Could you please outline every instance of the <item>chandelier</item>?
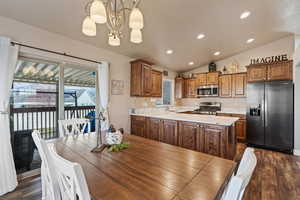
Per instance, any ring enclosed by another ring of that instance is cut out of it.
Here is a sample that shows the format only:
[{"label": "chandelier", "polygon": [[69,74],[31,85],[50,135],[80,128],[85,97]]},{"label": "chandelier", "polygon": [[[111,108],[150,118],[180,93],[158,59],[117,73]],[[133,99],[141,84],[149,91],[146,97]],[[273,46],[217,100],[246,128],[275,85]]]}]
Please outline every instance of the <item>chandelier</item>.
[{"label": "chandelier", "polygon": [[87,15],[83,21],[82,27],[82,31],[85,35],[90,36],[96,36],[96,24],[106,24],[109,30],[108,39],[108,44],[112,46],[120,46],[121,41],[120,40],[123,36],[122,29],[123,31],[126,21],[126,12],[129,11],[129,27],[131,30],[130,37],[130,41],[137,44],[142,42],[142,30],[144,26],[143,14],[138,7],[139,0],[128,0],[129,5],[127,8],[125,5],[125,0],[107,0],[104,2],[100,0],[94,0],[87,3],[85,8],[88,15]]}]

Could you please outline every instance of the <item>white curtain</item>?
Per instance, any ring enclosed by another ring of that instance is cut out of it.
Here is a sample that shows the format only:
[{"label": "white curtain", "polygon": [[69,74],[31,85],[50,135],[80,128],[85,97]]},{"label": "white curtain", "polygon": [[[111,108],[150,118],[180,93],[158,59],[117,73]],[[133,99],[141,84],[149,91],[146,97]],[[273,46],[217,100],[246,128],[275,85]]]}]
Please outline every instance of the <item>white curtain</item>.
[{"label": "white curtain", "polygon": [[109,64],[106,62],[102,62],[102,63],[98,65],[98,82],[99,88],[100,106],[100,111],[102,111],[106,120],[101,125],[101,129],[103,130],[107,130],[109,127],[109,114],[108,110],[109,102],[109,96],[110,92],[109,85],[110,80],[109,76],[110,76],[109,68]]},{"label": "white curtain", "polygon": [[9,111],[9,103],[11,87],[12,87],[13,78],[16,67],[18,55],[18,46],[12,46],[9,38],[0,37],[0,196],[15,189],[17,185],[17,180],[16,171],[14,163],[12,150],[10,136]]}]

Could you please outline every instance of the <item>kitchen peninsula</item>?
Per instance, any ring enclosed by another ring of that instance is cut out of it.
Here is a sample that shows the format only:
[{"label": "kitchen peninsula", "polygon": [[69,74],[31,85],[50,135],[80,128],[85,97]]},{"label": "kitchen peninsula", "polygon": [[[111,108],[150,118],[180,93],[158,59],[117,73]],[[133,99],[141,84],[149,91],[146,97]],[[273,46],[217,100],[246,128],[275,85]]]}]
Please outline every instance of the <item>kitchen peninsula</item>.
[{"label": "kitchen peninsula", "polygon": [[147,113],[131,114],[131,134],[158,141],[209,154],[228,159],[233,159],[235,155],[236,147],[235,122],[239,120],[239,118],[207,115],[185,114],[172,112],[165,112],[161,113]]}]

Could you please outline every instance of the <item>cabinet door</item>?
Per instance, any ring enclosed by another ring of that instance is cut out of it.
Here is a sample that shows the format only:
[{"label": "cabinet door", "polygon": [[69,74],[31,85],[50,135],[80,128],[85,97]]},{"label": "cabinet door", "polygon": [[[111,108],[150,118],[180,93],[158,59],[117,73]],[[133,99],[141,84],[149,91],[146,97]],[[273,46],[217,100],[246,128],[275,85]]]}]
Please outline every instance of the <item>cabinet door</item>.
[{"label": "cabinet door", "polygon": [[216,156],[221,156],[221,144],[222,130],[213,127],[207,126],[208,127],[204,127],[205,139],[205,145],[204,149],[205,153]]},{"label": "cabinet door", "polygon": [[254,82],[265,81],[267,78],[267,67],[263,65],[264,66],[260,65],[259,66],[249,67],[248,66],[247,72],[247,76],[248,82]]},{"label": "cabinet door", "polygon": [[207,73],[201,73],[199,74],[198,74],[197,78],[196,81],[197,79],[196,86],[206,86],[207,84]]},{"label": "cabinet door", "polygon": [[197,150],[197,141],[198,129],[198,125],[197,123],[185,122],[179,122],[179,129],[178,133],[179,139],[179,146],[181,146],[181,147],[193,150]]},{"label": "cabinet door", "polygon": [[143,95],[142,78],[141,80],[142,71],[142,67],[140,63],[138,62],[136,62],[131,64],[131,83],[130,88],[131,96],[141,96]]},{"label": "cabinet door", "polygon": [[150,66],[143,64],[142,63],[143,77],[142,75],[143,79],[143,95],[146,96],[151,96],[152,92],[152,71]]},{"label": "cabinet door", "polygon": [[246,120],[241,119],[237,121],[235,125],[235,130],[237,139],[240,141],[244,142],[246,139]]},{"label": "cabinet door", "polygon": [[268,75],[267,77],[269,81],[276,80],[292,80],[292,67],[293,69],[292,63],[294,62],[290,61],[287,61],[289,62],[284,62],[280,63],[272,64],[268,66]]},{"label": "cabinet door", "polygon": [[177,125],[177,121],[169,120],[163,120],[162,123],[162,128],[160,140],[162,142],[173,145],[178,145]]},{"label": "cabinet door", "polygon": [[146,137],[146,121],[145,117],[135,116],[131,116],[131,134],[138,136],[145,137]]},{"label": "cabinet door", "polygon": [[152,95],[150,96],[157,97],[161,97],[162,95],[162,72],[154,70],[152,70]]},{"label": "cabinet door", "polygon": [[218,85],[219,81],[219,72],[211,72],[207,73],[207,85]]},{"label": "cabinet door", "polygon": [[247,74],[246,73],[243,73],[239,74],[233,74],[232,77],[232,97],[246,97],[247,78]]},{"label": "cabinet door", "polygon": [[184,98],[184,79],[182,78],[175,78],[175,98],[178,99]]},{"label": "cabinet door", "polygon": [[186,87],[187,91],[187,94],[186,94],[188,98],[192,98],[196,97],[196,79],[187,79],[187,89]]},{"label": "cabinet door", "polygon": [[159,141],[160,135],[160,124],[161,120],[160,119],[152,118],[148,118],[147,121],[147,138],[154,140]]},{"label": "cabinet door", "polygon": [[219,93],[220,97],[231,97],[232,95],[232,75],[223,75],[219,77]]}]

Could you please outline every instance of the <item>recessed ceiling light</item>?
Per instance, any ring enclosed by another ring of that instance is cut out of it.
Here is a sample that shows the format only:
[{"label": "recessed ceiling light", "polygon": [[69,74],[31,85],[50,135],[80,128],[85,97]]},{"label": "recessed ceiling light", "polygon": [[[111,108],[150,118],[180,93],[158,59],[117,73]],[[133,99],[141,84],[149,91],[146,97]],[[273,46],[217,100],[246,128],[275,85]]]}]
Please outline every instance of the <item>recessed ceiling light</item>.
[{"label": "recessed ceiling light", "polygon": [[250,16],[251,12],[247,11],[243,12],[240,16],[240,19],[244,19]]},{"label": "recessed ceiling light", "polygon": [[190,66],[194,65],[194,62],[189,62],[188,65],[190,65]]},{"label": "recessed ceiling light", "polygon": [[199,40],[204,38],[206,36],[204,34],[200,34],[197,36],[197,40],[198,38]]},{"label": "recessed ceiling light", "polygon": [[253,38],[251,38],[247,40],[247,42],[248,44],[253,42],[255,39]]},{"label": "recessed ceiling light", "polygon": [[218,50],[217,52],[214,53],[215,56],[217,56],[221,54]]},{"label": "recessed ceiling light", "polygon": [[165,52],[168,54],[172,54],[173,52],[174,51],[170,49]]}]

